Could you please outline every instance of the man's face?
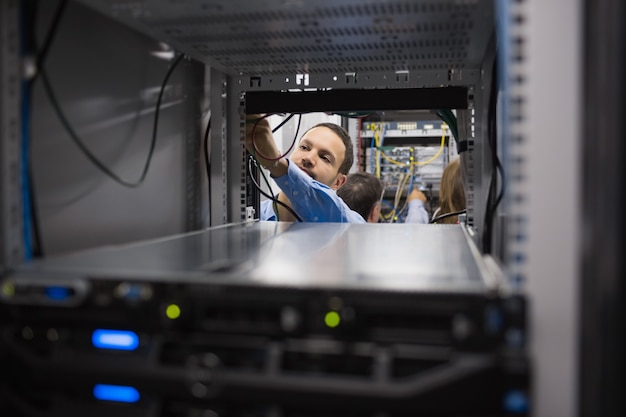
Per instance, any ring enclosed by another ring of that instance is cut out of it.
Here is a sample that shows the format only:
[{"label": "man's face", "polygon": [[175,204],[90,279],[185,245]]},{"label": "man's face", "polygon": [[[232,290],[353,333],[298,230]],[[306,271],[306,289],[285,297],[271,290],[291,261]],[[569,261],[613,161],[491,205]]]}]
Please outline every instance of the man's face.
[{"label": "man's face", "polygon": [[340,166],[343,162],[345,157],[345,147],[340,137],[327,127],[320,126],[309,130],[301,139],[296,149],[291,155],[289,159],[314,179],[336,190],[345,182],[346,176],[338,172]]}]

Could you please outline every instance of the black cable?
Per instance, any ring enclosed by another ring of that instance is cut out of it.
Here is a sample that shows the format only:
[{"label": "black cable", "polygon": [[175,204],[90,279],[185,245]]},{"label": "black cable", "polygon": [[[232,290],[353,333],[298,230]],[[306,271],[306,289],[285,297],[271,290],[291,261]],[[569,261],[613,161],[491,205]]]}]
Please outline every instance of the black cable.
[{"label": "black cable", "polygon": [[[43,44],[41,48],[37,47],[36,37],[37,13],[40,2],[35,0],[23,2],[28,18],[27,28],[23,41],[25,43],[27,54],[35,55],[35,72],[32,78],[28,82],[30,95],[34,84],[44,63],[54,39],[58,31],[59,24],[67,4],[67,0],[61,0],[55,12]],[[29,197],[30,213],[32,225],[32,231],[34,243],[32,251],[34,257],[43,257],[44,253],[40,230],[39,219],[37,213],[37,202],[34,183],[34,174],[32,168],[32,154],[28,151],[28,166],[26,171],[29,178],[27,180]]]},{"label": "black cable", "polygon": [[428,212],[430,218],[434,214],[433,210],[434,200],[433,189],[433,185],[432,183],[428,183],[426,187],[427,193],[427,201],[430,203]]},{"label": "black cable", "polygon": [[257,182],[254,176],[252,168],[253,161],[259,170],[260,168],[252,156],[250,156],[248,162],[248,173],[251,180],[257,190],[264,196],[273,201],[273,202],[282,206],[290,212],[299,222],[303,222],[300,216],[290,207],[281,201],[280,201],[274,196],[263,191],[261,187]]},{"label": "black cable", "polygon": [[452,134],[453,138],[457,144],[457,147],[460,147],[459,143],[460,141],[458,137],[458,127],[456,117],[450,110],[446,109],[436,110],[435,114],[443,121],[448,125]]},{"label": "black cable", "polygon": [[[292,118],[294,117],[296,113],[291,113],[288,117],[281,122],[278,126],[273,129],[272,128],[272,133],[274,133],[280,129],[283,126]],[[266,115],[265,117],[267,117]]]},{"label": "black cable", "polygon": [[451,217],[466,213],[466,209],[464,209],[459,211],[443,214],[434,218],[429,222],[430,224],[435,223],[440,220]]},{"label": "black cable", "polygon": [[31,218],[32,226],[31,224],[34,243],[32,250],[32,255],[36,258],[40,258],[44,256],[44,252],[43,247],[40,228],[39,218],[36,211],[37,207],[36,196],[33,180],[34,177],[32,169],[32,164],[29,163],[28,174],[30,178],[28,182],[28,191],[30,195]]},{"label": "black cable", "polygon": [[505,175],[503,167],[499,158],[497,157],[496,165],[501,177],[501,188],[494,205],[494,211],[496,210],[504,196],[505,192]]},{"label": "black cable", "polygon": [[[290,207],[284,203],[280,201],[274,196],[263,191],[259,185],[254,178],[253,173],[251,167],[251,162],[254,162],[257,168],[260,169],[258,162],[251,155],[249,162],[249,174],[252,181],[255,186],[259,191],[263,195],[274,202],[274,203],[282,206],[290,212],[299,222],[303,222],[300,216]],[[263,177],[268,187],[271,191],[271,187],[267,179],[263,174]]]},{"label": "black cable", "polygon": [[68,121],[59,104],[53,91],[44,68],[39,69],[43,84],[52,105],[60,120],[70,137],[88,159],[99,169],[106,175],[122,186],[131,188],[135,188],[142,184],[147,174],[152,158],[156,143],[159,113],[162,97],[168,80],[173,71],[182,59],[184,55],[180,54],[174,61],[168,70],[162,83],[156,105],[151,143],[143,170],[139,179],[134,182],[130,182],[121,178],[91,153],[84,143],[76,133]]},{"label": "black cable", "polygon": [[[257,169],[257,173],[261,175],[268,189],[271,196],[274,196],[274,192],[270,183],[267,177],[263,171],[260,167],[260,164],[254,155],[251,156]],[[272,197],[271,200],[273,204],[272,205],[276,217],[276,221],[280,221],[279,213],[278,208],[278,201]],[[253,181],[254,183],[254,178]]]},{"label": "black cable", "polygon": [[[491,125],[493,139],[492,156],[492,163],[495,167],[494,172],[494,190],[497,184],[497,174],[500,173],[500,190],[493,203],[491,211],[490,227],[493,229],[493,225],[498,207],[504,196],[506,188],[505,175],[504,170],[498,155],[497,138],[496,108],[497,102],[497,97],[499,86],[499,80],[496,75],[494,83],[495,95],[494,93],[493,112],[493,116],[490,123]],[[497,67],[494,63],[494,72],[497,71]]]},{"label": "black cable", "polygon": [[488,191],[483,229],[483,234],[482,241],[484,254],[491,254],[492,250],[493,226],[497,205],[502,197],[504,190],[504,186],[501,191],[496,198],[495,189],[497,181],[498,166],[502,167],[497,154],[497,135],[496,112],[497,107],[498,81],[497,65],[498,59],[495,55],[492,70],[492,80],[488,104],[488,130],[487,134],[488,144],[491,152],[492,172],[490,178]]},{"label": "black cable", "polygon": [[[67,0],[61,0],[61,1],[55,12],[54,16],[43,45],[37,54],[36,67],[37,71],[31,81],[34,81],[37,77],[39,73],[39,69],[43,67],[43,64],[46,58],[53,40],[56,35],[58,27],[60,21],[64,11],[67,4]],[[32,22],[33,27],[33,31],[36,24],[35,18]],[[33,35],[34,41],[36,39]]]},{"label": "black cable", "polygon": [[302,113],[292,113],[276,127],[270,132],[274,133],[282,127],[292,118],[297,114],[299,114],[299,119],[294,139],[291,144],[288,150],[283,154],[282,152],[280,157],[276,158],[271,158],[262,154],[257,147],[254,140],[254,132],[259,121],[267,118],[274,115],[270,113],[262,116],[255,120],[251,120],[249,121],[255,124],[252,130],[252,145],[254,149],[256,158],[257,154],[262,158],[272,161],[276,161],[286,156],[291,152],[297,141],[297,138],[300,128],[302,116]]},{"label": "black cable", "polygon": [[[249,160],[249,175],[253,183],[260,193],[273,201],[274,205],[279,204],[285,208],[300,222],[303,220],[300,217],[292,208],[281,202],[273,196],[264,192],[256,181],[252,172]],[[302,113],[292,113],[276,127],[271,131],[274,133],[284,126],[287,122],[297,114],[299,115],[298,123],[292,144],[287,152],[284,156],[291,151],[297,140],[302,120]],[[260,120],[271,116],[271,114],[267,114],[254,121],[256,128],[256,123]],[[250,157],[254,162],[257,167],[259,167],[258,160],[257,162],[253,154]],[[271,187],[267,179],[264,174],[263,177],[268,187],[271,191]],[[277,218],[279,221],[278,213],[276,213]]]},{"label": "black cable", "polygon": [[[45,37],[44,47],[39,52],[36,43],[36,16],[39,2],[34,0],[22,1],[22,19],[23,29],[21,39],[23,57],[32,57],[36,60],[34,64],[37,69],[45,59],[54,38],[58,30],[58,25],[66,5],[66,0],[61,1],[55,12],[52,23]],[[35,190],[31,148],[30,143],[30,127],[24,133],[24,161],[25,167],[22,173],[27,195],[24,199],[29,208],[25,212],[25,222],[30,222],[30,235],[32,239],[31,252],[33,257],[39,258],[44,256],[37,206],[37,200]],[[36,71],[32,78],[23,81],[23,105],[25,105],[23,119],[30,126],[30,105],[33,86],[37,73]]]},{"label": "black cable", "polygon": [[297,141],[297,137],[298,139],[299,132],[301,125],[302,118],[302,114],[299,114],[299,118],[298,123],[294,137],[294,142],[293,140],[294,145]]},{"label": "black cable", "polygon": [[210,166],[209,149],[208,144],[209,146],[209,134],[211,127],[211,116],[209,116],[208,122],[206,127],[204,139],[204,152],[205,166],[207,178],[208,197],[209,219],[209,228],[211,225],[211,179]]}]

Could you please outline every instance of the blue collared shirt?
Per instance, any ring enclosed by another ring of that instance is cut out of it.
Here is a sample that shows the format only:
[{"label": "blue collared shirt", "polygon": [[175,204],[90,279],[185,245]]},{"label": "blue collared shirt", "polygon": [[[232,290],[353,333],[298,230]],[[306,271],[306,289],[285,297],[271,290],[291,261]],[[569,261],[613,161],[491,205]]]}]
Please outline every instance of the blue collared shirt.
[{"label": "blue collared shirt", "polygon": [[[347,223],[365,223],[363,217],[358,213],[350,209],[341,198],[337,196],[335,190],[313,179],[288,159],[288,174],[273,179],[290,201],[292,208],[304,222],[324,222]],[[277,220],[271,200],[263,200],[260,206],[260,220],[273,221]]]},{"label": "blue collared shirt", "polygon": [[429,224],[429,217],[427,212],[422,201],[418,199],[415,199],[408,202],[408,211],[407,215],[405,219],[405,223],[410,223]]}]

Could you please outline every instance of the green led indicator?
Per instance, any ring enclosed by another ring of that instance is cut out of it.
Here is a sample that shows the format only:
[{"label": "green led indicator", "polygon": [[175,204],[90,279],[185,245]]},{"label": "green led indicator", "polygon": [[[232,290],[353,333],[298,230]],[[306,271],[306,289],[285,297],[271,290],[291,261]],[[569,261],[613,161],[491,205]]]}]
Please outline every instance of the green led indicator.
[{"label": "green led indicator", "polygon": [[181,314],[181,310],[179,306],[175,304],[172,304],[168,305],[165,312],[167,317],[172,320],[179,318]]},{"label": "green led indicator", "polygon": [[12,283],[11,282],[7,282],[3,285],[2,290],[2,294],[6,297],[12,297],[15,293],[15,289]]},{"label": "green led indicator", "polygon": [[324,317],[324,321],[327,327],[334,328],[340,325],[341,319],[340,314],[335,311],[328,311]]}]

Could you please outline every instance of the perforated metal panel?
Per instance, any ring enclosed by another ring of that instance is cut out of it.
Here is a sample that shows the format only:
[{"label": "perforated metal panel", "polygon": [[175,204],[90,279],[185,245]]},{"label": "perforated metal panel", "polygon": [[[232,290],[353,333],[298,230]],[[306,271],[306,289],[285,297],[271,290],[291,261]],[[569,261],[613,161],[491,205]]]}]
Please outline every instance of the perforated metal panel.
[{"label": "perforated metal panel", "polygon": [[84,4],[171,45],[196,59],[215,66],[232,75],[267,75],[292,72],[321,73],[353,71],[360,72],[447,70],[479,68],[493,29],[493,2],[486,0],[377,1],[349,0],[284,0],[262,1],[230,0],[155,0],[151,1],[109,0],[79,0]]},{"label": "perforated metal panel", "polygon": [[[532,303],[528,320],[533,323],[529,337],[529,348],[533,355],[532,416],[554,416],[595,415],[577,411],[577,402],[581,394],[579,382],[580,345],[581,339],[578,330],[580,300],[579,287],[581,266],[580,248],[597,244],[591,241],[581,242],[579,230],[590,230],[591,222],[578,211],[583,199],[579,182],[589,174],[580,170],[582,129],[580,123],[583,113],[594,104],[583,99],[580,73],[584,14],[590,12],[581,1],[559,0],[548,2],[539,0],[513,1],[501,0],[502,44],[503,71],[506,75],[504,101],[504,145],[507,188],[505,205],[507,209],[506,242],[506,261],[509,278],[513,284],[523,287]],[[593,195],[585,194],[584,198],[593,201]],[[611,321],[610,315],[604,315],[603,321]],[[594,367],[599,368],[597,359],[593,358]],[[600,124],[604,121],[597,117],[594,122]],[[601,130],[594,129],[594,134],[601,135]],[[555,27],[556,18],[561,23]]]}]

